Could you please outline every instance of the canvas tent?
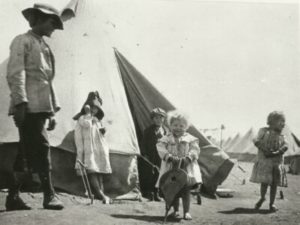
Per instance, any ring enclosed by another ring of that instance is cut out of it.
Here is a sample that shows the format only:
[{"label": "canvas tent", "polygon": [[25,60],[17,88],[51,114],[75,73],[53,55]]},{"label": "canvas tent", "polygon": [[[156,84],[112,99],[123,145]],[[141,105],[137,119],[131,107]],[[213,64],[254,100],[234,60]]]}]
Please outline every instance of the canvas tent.
[{"label": "canvas tent", "polygon": [[247,147],[251,144],[255,134],[253,130],[253,128],[250,129],[250,130],[246,132],[246,134],[242,137],[234,144],[229,147],[226,151],[232,159],[233,158],[238,158],[241,154],[241,153],[245,151]]},{"label": "canvas tent", "polygon": [[227,143],[223,148],[223,149],[226,153],[230,147],[231,147],[237,143],[240,139],[241,138],[239,133],[235,135],[234,138],[231,139],[230,142]]},{"label": "canvas tent", "polygon": [[[253,139],[256,135],[253,130],[254,129],[250,129],[240,140],[239,142],[233,145],[228,150],[228,154],[233,158],[237,158],[238,162],[239,161],[253,162],[256,158],[257,154],[257,148],[253,143]],[[300,172],[300,152],[299,141],[297,137],[293,133],[288,126],[286,126],[283,131],[283,135],[284,134],[289,147],[287,151],[284,155],[284,158],[285,164],[289,165],[290,171],[291,173],[295,174],[299,174]]]},{"label": "canvas tent", "polygon": [[[159,106],[168,110],[174,109],[173,105],[154,88],[152,84],[127,61],[114,47],[127,50],[126,45],[123,41],[124,37],[117,33],[126,30],[126,25],[123,21],[125,15],[114,14],[115,6],[111,1],[89,1],[80,0],[71,2],[71,8],[63,12],[67,20],[64,32],[57,32],[48,41],[56,57],[56,77],[54,82],[62,107],[61,111],[57,115],[58,124],[56,129],[48,135],[52,146],[53,177],[55,186],[76,194],[83,194],[84,190],[80,178],[75,176],[74,167],[76,150],[73,138],[73,129],[75,124],[72,118],[80,109],[89,91],[98,90],[103,100],[103,109],[105,113],[104,122],[107,129],[106,139],[110,145],[113,175],[105,178],[105,188],[113,195],[124,194],[138,185],[138,174],[136,157],[139,153],[139,141],[142,130],[150,124],[149,113],[152,108]],[[213,192],[216,188],[228,175],[233,165],[226,154],[215,147],[196,129],[192,126],[189,131],[199,138],[202,150],[199,162],[201,166],[204,182],[207,190]],[[9,93],[5,78],[5,61],[1,64],[0,83],[1,104],[6,107],[0,107],[0,143],[5,143],[0,145],[0,160],[9,159],[0,166],[0,170],[9,169],[15,153],[17,137],[16,129],[11,120],[7,116],[7,111],[9,101]],[[116,16],[113,24],[107,17]],[[133,1],[127,4],[140,4]],[[0,179],[0,187],[2,183],[5,179]],[[126,40],[130,41],[130,36]],[[120,29],[116,30],[117,25]]]},{"label": "canvas tent", "polygon": [[284,130],[287,141],[289,143],[289,147],[288,151],[284,154],[285,164],[288,164],[289,166],[289,172],[291,172],[293,174],[300,174],[300,145],[299,140],[295,134],[291,131],[289,127],[285,127],[285,129]]},{"label": "canvas tent", "polygon": [[228,143],[229,145],[232,140],[232,137],[228,137],[227,139],[223,141],[222,148],[223,149],[227,148],[225,147],[228,146]]}]

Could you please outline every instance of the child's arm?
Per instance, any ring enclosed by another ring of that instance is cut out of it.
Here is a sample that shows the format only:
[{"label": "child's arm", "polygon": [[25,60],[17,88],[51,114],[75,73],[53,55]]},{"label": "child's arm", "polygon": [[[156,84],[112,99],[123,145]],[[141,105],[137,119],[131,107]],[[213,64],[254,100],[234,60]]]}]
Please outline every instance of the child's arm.
[{"label": "child's arm", "polygon": [[283,138],[283,142],[277,151],[271,152],[270,156],[268,157],[274,157],[279,155],[283,155],[288,149],[288,143],[284,135]]},{"label": "child's arm", "polygon": [[158,140],[158,141],[156,145],[158,153],[161,159],[165,161],[172,161],[173,158],[172,153],[171,155],[167,149],[168,141],[166,136],[165,136]]},{"label": "child's arm", "polygon": [[150,145],[149,140],[148,133],[149,133],[147,129],[145,129],[143,133],[142,141],[141,152],[141,153],[144,157],[149,158],[148,151],[149,153],[149,143]]},{"label": "child's arm", "polygon": [[267,128],[261,128],[258,132],[256,138],[254,138],[253,142],[256,147],[263,152],[264,156],[268,158],[268,157],[272,157],[274,156],[274,152],[270,149],[266,148],[267,144],[265,143],[264,142],[270,138],[270,135]]},{"label": "child's arm", "polygon": [[263,144],[262,141],[265,135],[266,135],[267,129],[265,128],[261,128],[258,132],[257,136],[253,139],[253,142],[255,146],[259,149],[263,148]]},{"label": "child's arm", "polygon": [[192,141],[189,145],[189,149],[188,156],[186,156],[190,159],[191,163],[193,161],[197,161],[199,157],[200,151],[199,145],[199,141],[197,140]]}]

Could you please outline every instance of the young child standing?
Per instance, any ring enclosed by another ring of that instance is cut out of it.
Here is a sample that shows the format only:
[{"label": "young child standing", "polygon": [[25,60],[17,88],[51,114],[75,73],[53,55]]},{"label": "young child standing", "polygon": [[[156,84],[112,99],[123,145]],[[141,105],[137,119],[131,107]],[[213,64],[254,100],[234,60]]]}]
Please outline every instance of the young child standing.
[{"label": "young child standing", "polygon": [[262,205],[265,200],[265,196],[269,185],[270,187],[270,198],[269,209],[274,212],[277,211],[277,207],[274,204],[277,190],[277,186],[287,187],[287,181],[286,172],[283,163],[283,155],[288,149],[288,144],[282,132],[285,125],[285,117],[282,112],[274,111],[269,114],[267,120],[268,127],[261,128],[258,133],[257,137],[254,139],[254,143],[258,150],[257,160],[256,161],[253,168],[252,173],[250,180],[252,182],[261,184],[260,191],[261,196],[259,200],[255,205],[255,209],[259,209]]},{"label": "young child standing", "polygon": [[75,128],[75,142],[77,150],[77,156],[76,160],[75,169],[78,171],[80,169],[80,165],[77,161],[78,159],[87,166],[87,172],[89,181],[91,184],[92,190],[96,197],[97,198],[103,200],[103,203],[107,204],[111,203],[110,198],[104,194],[103,178],[103,174],[110,174],[112,173],[109,156],[109,148],[107,143],[104,137],[105,129],[101,126],[101,121],[104,116],[104,113],[101,107],[102,101],[97,92],[91,92],[81,112],[74,117],[74,120],[79,119]]},{"label": "young child standing", "polygon": [[[163,137],[159,140],[157,144],[157,148],[159,155],[161,159],[161,164],[159,178],[157,184],[157,186],[162,175],[173,168],[177,165],[186,172],[189,178],[189,182],[184,188],[181,195],[183,206],[183,210],[184,214],[183,218],[187,220],[193,219],[189,212],[190,206],[190,189],[194,186],[202,183],[202,179],[201,175],[200,168],[197,161],[200,153],[199,142],[197,138],[193,136],[186,132],[189,126],[189,123],[186,117],[181,113],[177,111],[173,111],[168,113],[168,123],[171,133]],[[179,197],[174,202],[173,207],[174,209],[173,216],[177,218],[179,217]]]},{"label": "young child standing", "polygon": [[[155,166],[159,169],[161,162],[161,160],[158,154],[156,146],[158,139],[162,138],[166,134],[166,130],[163,125],[166,116],[166,112],[160,108],[155,108],[151,111],[150,115],[152,122],[152,124],[144,130],[142,142],[141,154],[145,157]],[[143,172],[146,174],[143,176],[147,177],[147,183],[145,183],[145,188],[148,193],[150,200],[161,201],[158,192],[158,188],[154,187],[158,178],[158,170],[148,171]]]}]

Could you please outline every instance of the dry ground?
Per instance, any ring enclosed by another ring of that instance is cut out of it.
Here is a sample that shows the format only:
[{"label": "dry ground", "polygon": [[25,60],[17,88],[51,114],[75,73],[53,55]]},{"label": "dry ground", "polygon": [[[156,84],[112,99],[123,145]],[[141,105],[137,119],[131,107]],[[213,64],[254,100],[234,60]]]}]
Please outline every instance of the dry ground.
[{"label": "dry ground", "polygon": [[[192,221],[187,221],[181,220],[167,222],[169,224],[237,224],[300,224],[300,176],[288,175],[289,187],[283,189],[285,200],[277,199],[276,204],[280,210],[275,213],[269,213],[267,201],[260,211],[256,211],[252,208],[259,197],[259,185],[250,183],[248,179],[253,164],[240,164],[246,170],[246,174],[236,167],[235,167],[232,172],[222,186],[234,190],[234,197],[230,198],[219,198],[215,200],[203,198],[201,206],[197,205],[194,198],[191,205]],[[93,205],[86,205],[89,201],[86,199],[62,193],[60,194],[60,198],[64,201],[66,208],[61,211],[44,210],[41,206],[42,196],[41,194],[22,193],[22,196],[34,209],[29,211],[9,212],[4,211],[4,206],[6,193],[0,191],[0,225],[33,225],[37,224],[50,225],[83,225],[106,224],[162,224],[164,209],[164,203],[151,202],[145,201],[140,202],[134,201],[127,201],[117,202],[112,205],[103,205],[99,200]],[[246,180],[246,184],[241,184],[244,177]]]}]

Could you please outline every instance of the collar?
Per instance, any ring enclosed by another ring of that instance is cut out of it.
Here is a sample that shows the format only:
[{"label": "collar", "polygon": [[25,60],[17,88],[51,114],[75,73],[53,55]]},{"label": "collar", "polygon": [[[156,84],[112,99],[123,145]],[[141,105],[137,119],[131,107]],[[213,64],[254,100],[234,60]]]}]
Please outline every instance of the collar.
[{"label": "collar", "polygon": [[45,41],[42,39],[44,38],[40,36],[35,33],[31,30],[30,29],[27,33],[35,38],[39,41]]}]

